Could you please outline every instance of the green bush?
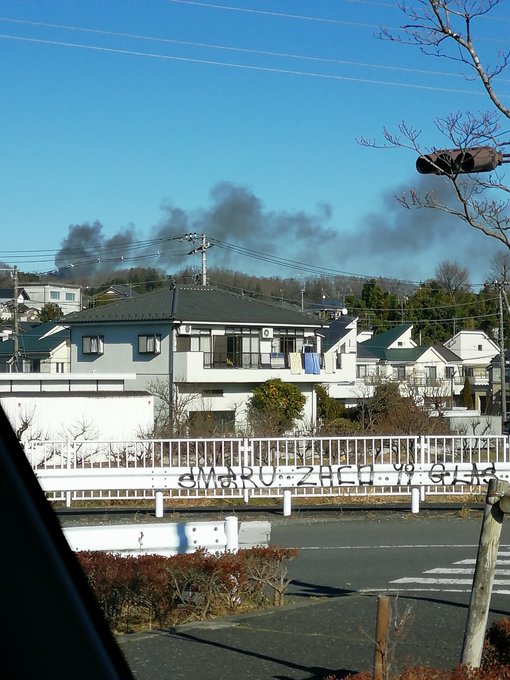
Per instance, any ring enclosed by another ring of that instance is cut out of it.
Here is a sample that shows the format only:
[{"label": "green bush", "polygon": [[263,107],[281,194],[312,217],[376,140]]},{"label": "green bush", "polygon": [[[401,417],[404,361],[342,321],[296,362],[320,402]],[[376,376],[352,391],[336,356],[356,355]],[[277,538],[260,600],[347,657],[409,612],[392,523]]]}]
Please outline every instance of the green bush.
[{"label": "green bush", "polygon": [[296,420],[301,417],[306,398],[296,385],[284,382],[279,378],[273,378],[262,383],[252,390],[253,395],[249,401],[250,421],[254,430],[261,434],[281,435],[292,429]]}]

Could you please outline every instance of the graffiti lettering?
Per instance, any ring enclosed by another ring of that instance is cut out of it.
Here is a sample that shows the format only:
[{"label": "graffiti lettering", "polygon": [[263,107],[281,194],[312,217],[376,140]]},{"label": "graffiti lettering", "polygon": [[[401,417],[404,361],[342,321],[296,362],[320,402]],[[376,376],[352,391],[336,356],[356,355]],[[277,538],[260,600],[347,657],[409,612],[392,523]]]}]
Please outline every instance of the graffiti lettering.
[{"label": "graffiti lettering", "polygon": [[298,466],[298,471],[303,469],[307,471],[302,478],[298,481],[297,485],[298,487],[303,486],[317,486],[316,482],[312,482],[308,481],[314,470],[314,466]]},{"label": "graffiti lettering", "polygon": [[331,465],[320,465],[319,468],[319,479],[321,487],[333,487],[333,469]]},{"label": "graffiti lettering", "polygon": [[415,468],[413,463],[406,463],[404,464],[394,464],[393,466],[398,474],[398,478],[397,485],[411,485],[412,480],[415,472]]},{"label": "graffiti lettering", "polygon": [[386,486],[414,486],[418,484],[426,485],[457,486],[462,485],[472,487],[486,484],[492,479],[497,478],[497,468],[495,463],[448,464],[439,461],[426,466],[408,463],[379,466],[375,464],[342,465],[262,466],[207,466],[190,467],[177,477],[177,487],[183,489],[229,489],[266,488],[320,487],[325,488],[348,486],[372,486],[376,484]]}]

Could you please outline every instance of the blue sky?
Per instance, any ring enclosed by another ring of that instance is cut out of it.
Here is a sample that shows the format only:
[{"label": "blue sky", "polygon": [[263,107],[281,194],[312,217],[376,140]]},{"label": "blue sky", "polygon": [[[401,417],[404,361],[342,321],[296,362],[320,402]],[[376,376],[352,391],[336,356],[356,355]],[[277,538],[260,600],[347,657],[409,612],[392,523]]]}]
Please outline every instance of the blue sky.
[{"label": "blue sky", "polygon": [[[398,27],[404,20],[395,3],[358,0],[144,0],[0,0],[1,93],[0,124],[1,221],[4,238],[0,259],[25,271],[49,271],[64,243],[75,248],[71,259],[57,259],[61,266],[99,259],[161,267],[171,272],[184,265],[199,266],[199,256],[188,256],[189,244],[172,238],[194,230],[221,243],[208,251],[208,267],[223,266],[247,273],[285,277],[313,275],[307,265],[333,272],[421,281],[433,275],[438,262],[450,259],[468,267],[474,285],[485,280],[497,243],[435,214],[404,210],[393,198],[409,187],[425,188],[439,178],[421,177],[414,171],[415,155],[405,150],[368,149],[357,142],[361,136],[381,140],[384,126],[394,130],[403,119],[421,130],[424,149],[441,144],[433,120],[459,110],[481,111],[489,107],[479,85],[463,78],[458,65],[423,56],[416,48],[374,38],[380,26]],[[510,16],[504,3],[477,24],[481,50],[489,57],[508,40]],[[509,103],[510,80],[501,79],[497,92]],[[93,225],[98,220],[102,228],[75,230],[72,225]]]}]

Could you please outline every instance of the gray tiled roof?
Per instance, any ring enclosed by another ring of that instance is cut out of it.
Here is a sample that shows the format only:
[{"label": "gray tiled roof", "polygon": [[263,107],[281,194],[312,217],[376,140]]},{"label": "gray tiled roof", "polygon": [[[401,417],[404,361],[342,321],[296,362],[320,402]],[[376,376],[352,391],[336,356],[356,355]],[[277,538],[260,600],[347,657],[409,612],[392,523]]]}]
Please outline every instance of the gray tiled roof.
[{"label": "gray tiled roof", "polygon": [[324,333],[325,337],[323,344],[323,350],[327,351],[349,332],[347,326],[352,323],[354,317],[348,316],[343,316],[329,322],[329,328],[325,329]]},{"label": "gray tiled roof", "polygon": [[66,315],[64,319],[66,323],[98,323],[109,322],[166,321],[184,323],[224,323],[283,325],[307,325],[315,327],[323,325],[316,316],[285,306],[206,286],[194,286],[178,285],[171,289],[162,289],[133,298]]},{"label": "gray tiled roof", "polygon": [[462,363],[461,357],[443,345],[439,343],[433,345],[433,347],[447,362],[452,363]]}]

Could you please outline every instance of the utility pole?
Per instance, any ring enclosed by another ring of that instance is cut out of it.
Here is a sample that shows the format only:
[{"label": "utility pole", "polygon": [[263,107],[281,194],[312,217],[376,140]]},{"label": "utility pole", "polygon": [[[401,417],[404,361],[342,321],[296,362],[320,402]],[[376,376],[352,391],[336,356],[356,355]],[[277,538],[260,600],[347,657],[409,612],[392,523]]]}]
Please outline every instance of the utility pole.
[{"label": "utility pole", "polygon": [[13,338],[13,363],[14,371],[18,372],[19,368],[18,361],[19,363],[19,304],[18,299],[19,295],[18,274],[18,270],[16,264],[11,268],[1,268],[0,271],[9,272],[13,280],[13,311],[12,315],[13,319],[13,330],[12,334]]},{"label": "utility pole", "polygon": [[499,294],[498,296],[499,304],[499,341],[500,353],[501,395],[501,409],[502,431],[504,433],[507,418],[506,395],[506,370],[505,353],[504,330],[503,305],[503,282],[497,282]]},{"label": "utility pole", "polygon": [[[204,233],[201,236],[201,241],[200,245],[189,252],[188,255],[194,254],[200,252],[201,254],[201,286],[207,286],[206,263],[206,250],[211,247],[211,244],[206,241],[206,237]],[[185,236],[186,240],[193,240],[198,236],[195,234],[190,234]]]},{"label": "utility pole", "polygon": [[19,369],[18,363],[19,351],[19,320],[18,297],[19,294],[18,289],[18,272],[16,264],[13,268],[13,327],[13,340],[14,362],[14,369],[17,373]]}]

